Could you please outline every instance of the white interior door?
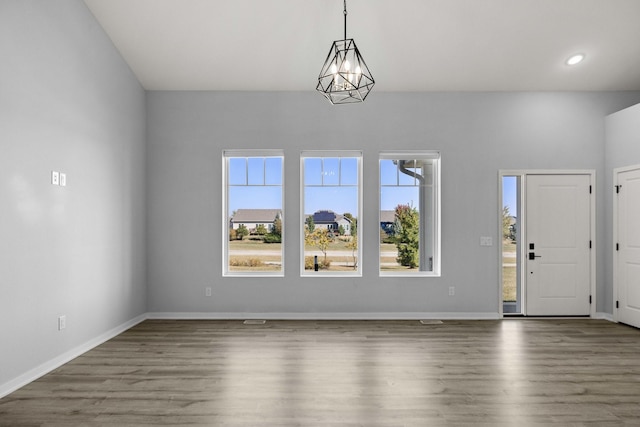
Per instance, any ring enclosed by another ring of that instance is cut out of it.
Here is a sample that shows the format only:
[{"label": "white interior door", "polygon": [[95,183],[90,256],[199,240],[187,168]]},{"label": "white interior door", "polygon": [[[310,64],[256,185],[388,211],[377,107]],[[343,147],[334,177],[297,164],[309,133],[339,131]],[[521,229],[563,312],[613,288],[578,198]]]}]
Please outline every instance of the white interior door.
[{"label": "white interior door", "polygon": [[618,189],[616,194],[617,210],[617,239],[616,261],[617,315],[618,321],[640,328],[640,168],[626,171],[617,172],[616,180]]},{"label": "white interior door", "polygon": [[591,206],[590,175],[526,175],[526,216],[525,269],[526,315],[590,315],[591,268],[590,263]]}]

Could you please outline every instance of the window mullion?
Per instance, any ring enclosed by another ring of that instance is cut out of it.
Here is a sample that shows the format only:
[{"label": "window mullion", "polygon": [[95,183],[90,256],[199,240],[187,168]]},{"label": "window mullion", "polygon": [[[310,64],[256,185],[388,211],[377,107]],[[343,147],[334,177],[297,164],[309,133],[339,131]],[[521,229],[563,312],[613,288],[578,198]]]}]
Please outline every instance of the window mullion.
[{"label": "window mullion", "polygon": [[249,178],[248,180],[249,172],[249,158],[247,157],[245,157],[245,185],[248,186],[249,184]]}]

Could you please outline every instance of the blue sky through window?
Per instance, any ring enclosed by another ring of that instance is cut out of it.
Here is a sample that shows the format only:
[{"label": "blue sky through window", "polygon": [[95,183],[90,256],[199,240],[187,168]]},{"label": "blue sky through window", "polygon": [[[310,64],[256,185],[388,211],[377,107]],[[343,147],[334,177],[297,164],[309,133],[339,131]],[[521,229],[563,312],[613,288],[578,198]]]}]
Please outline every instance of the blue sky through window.
[{"label": "blue sky through window", "polygon": [[[396,161],[389,159],[380,159],[380,209],[384,211],[393,211],[399,205],[409,205],[419,210],[419,186],[420,182],[416,178],[405,173],[400,172]],[[411,168],[411,162],[405,165],[409,170],[414,171],[420,175],[424,175],[423,168]]]},{"label": "blue sky through window", "polygon": [[[304,214],[311,214],[319,210],[330,210],[342,214],[347,212],[357,216],[358,209],[358,159],[354,157],[332,158],[313,157],[304,159],[304,197],[305,203]],[[283,159],[279,157],[230,157],[229,161],[228,176],[229,187],[228,191],[228,204],[229,216],[238,209],[281,209],[283,197],[282,192],[282,175]],[[380,160],[380,181],[382,185],[380,195],[380,210],[394,210],[398,204],[407,204],[418,208],[418,183],[410,176],[400,173],[392,160]],[[505,189],[508,184],[505,179]]]},{"label": "blue sky through window", "polygon": [[358,187],[306,187],[304,197],[305,201],[304,214],[312,214],[317,211],[322,210],[330,210],[340,214],[349,213],[357,217],[358,213],[357,207],[358,201]]},{"label": "blue sky through window", "polygon": [[358,159],[354,157],[310,157],[304,159],[304,214],[309,215],[320,210],[330,210],[340,214],[349,213],[357,217],[358,213]]},{"label": "blue sky through window", "polygon": [[517,217],[517,177],[513,176],[503,176],[503,206],[509,206],[509,214],[512,216]]},{"label": "blue sky through window", "polygon": [[282,169],[283,159],[279,157],[230,157],[228,164],[228,215],[239,209],[282,209]]}]

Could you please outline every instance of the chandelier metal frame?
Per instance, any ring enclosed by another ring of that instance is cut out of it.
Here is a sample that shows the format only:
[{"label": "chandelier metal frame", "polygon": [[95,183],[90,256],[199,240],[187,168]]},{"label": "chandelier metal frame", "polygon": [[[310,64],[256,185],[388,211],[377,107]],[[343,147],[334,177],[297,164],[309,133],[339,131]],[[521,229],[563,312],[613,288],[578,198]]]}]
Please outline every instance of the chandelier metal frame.
[{"label": "chandelier metal frame", "polygon": [[316,90],[320,92],[333,104],[343,104],[363,102],[373,87],[375,82],[353,39],[347,39],[347,13],[346,0],[344,0],[344,38],[333,42],[329,52],[319,75]]}]

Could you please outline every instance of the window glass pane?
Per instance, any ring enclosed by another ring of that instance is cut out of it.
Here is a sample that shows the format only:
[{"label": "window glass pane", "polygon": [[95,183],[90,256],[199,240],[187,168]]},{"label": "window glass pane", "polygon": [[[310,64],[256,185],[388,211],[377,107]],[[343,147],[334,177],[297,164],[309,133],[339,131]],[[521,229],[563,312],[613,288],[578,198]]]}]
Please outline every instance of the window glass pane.
[{"label": "window glass pane", "polygon": [[[435,266],[439,266],[438,255],[439,245],[438,240],[439,234],[437,198],[434,165],[436,161],[431,158],[421,159],[418,152],[416,158],[400,158],[394,162],[387,159],[380,159],[380,273],[384,275],[424,275],[433,274]],[[392,180],[393,168],[398,175],[398,180]]]},{"label": "window glass pane", "polygon": [[279,209],[282,205],[282,192],[280,187],[274,186],[233,186],[228,189],[229,209],[230,216],[233,217],[233,213],[239,210],[245,210],[250,209],[254,210],[267,209]]},{"label": "window glass pane", "polygon": [[265,161],[265,167],[266,171],[265,176],[266,181],[265,182],[266,185],[282,185],[282,158],[267,158]]},{"label": "window glass pane", "polygon": [[262,185],[265,183],[264,174],[264,158],[258,158],[252,157],[248,159],[248,185]]},{"label": "window glass pane", "polygon": [[229,163],[229,172],[228,170],[229,177],[228,177],[230,185],[242,185],[246,184],[246,158],[240,158],[236,157],[234,158],[229,158],[228,165]]},{"label": "window glass pane", "polygon": [[381,210],[393,212],[398,205],[402,205],[417,206],[418,203],[419,193],[418,187],[410,187],[381,187]]},{"label": "window glass pane", "polygon": [[322,185],[322,158],[305,158],[304,161],[304,185]]},{"label": "window glass pane", "polygon": [[[304,164],[302,213],[303,232],[302,239],[302,275],[361,275],[360,250],[358,246],[358,219],[360,211],[359,199],[360,187],[360,157],[312,157],[303,159]],[[314,174],[321,172],[322,179],[320,183],[308,177],[308,173]],[[320,171],[315,167],[321,165]]]},{"label": "window glass pane", "polygon": [[381,185],[397,185],[398,179],[398,170],[393,160],[384,159],[380,161],[380,181]]},{"label": "window glass pane", "polygon": [[[228,165],[225,192],[225,231],[226,241],[223,265],[223,275],[282,275],[284,271],[283,266],[283,217],[282,157],[266,157],[256,156],[243,158],[228,158],[226,164]],[[250,177],[248,181],[240,176],[244,174]],[[271,182],[267,185],[266,174]]]},{"label": "window glass pane", "polygon": [[341,185],[357,185],[358,179],[357,159],[353,158],[342,158],[340,163],[340,169]]},{"label": "window glass pane", "polygon": [[304,191],[305,203],[305,214],[310,215],[316,212],[329,210],[340,214],[349,213],[357,217],[358,201],[358,187],[321,187],[306,187]]},{"label": "window glass pane", "polygon": [[340,176],[339,159],[335,158],[323,158],[323,185],[340,185]]},{"label": "window glass pane", "polygon": [[399,173],[398,175],[399,185],[411,185],[409,186],[417,185],[417,183],[414,173],[420,173],[415,171],[415,160],[397,160]]}]

